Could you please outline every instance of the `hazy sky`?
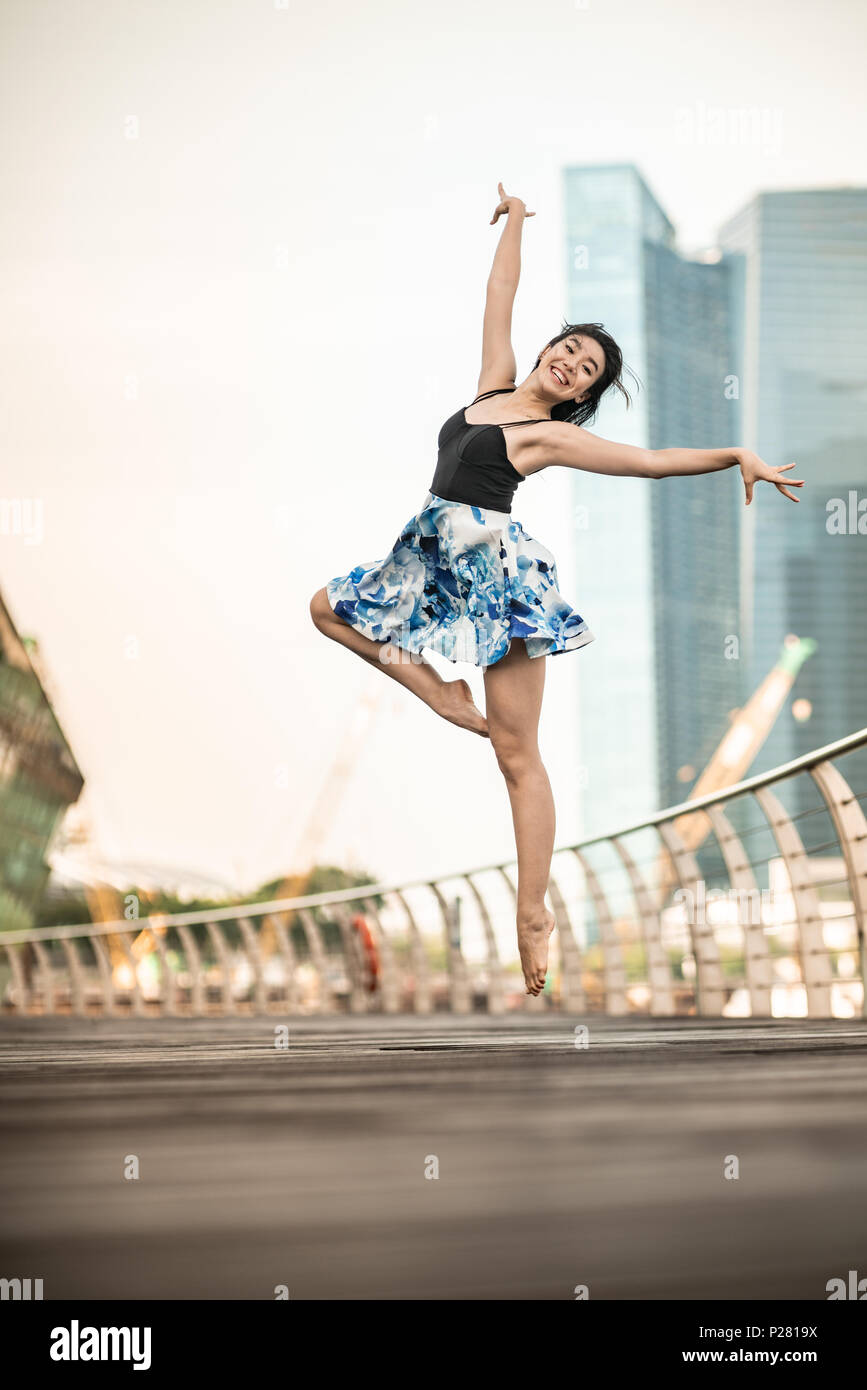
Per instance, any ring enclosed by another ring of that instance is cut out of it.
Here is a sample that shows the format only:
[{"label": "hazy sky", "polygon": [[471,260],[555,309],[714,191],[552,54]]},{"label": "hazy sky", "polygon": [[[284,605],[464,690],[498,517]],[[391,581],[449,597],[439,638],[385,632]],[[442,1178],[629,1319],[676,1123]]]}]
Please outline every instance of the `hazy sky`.
[{"label": "hazy sky", "polygon": [[[513,339],[522,376],[558,325],[564,308],[559,169],[566,164],[635,161],[691,252],[713,243],[716,227],[759,190],[867,182],[867,132],[860,90],[867,11],[854,0],[807,3],[554,3],[289,3],[8,0],[2,9],[3,496],[40,505],[45,537],[0,534],[0,585],[21,631],[38,636],[68,737],[87,779],[87,803],[105,856],[201,870],[246,887],[289,866],[308,808],[363,694],[383,696],[321,855],[390,878],[482,863],[511,854],[509,804],[488,743],[436,719],[419,701],[318,634],[309,621],[308,597],[330,577],[384,556],[431,483],[439,424],[476,394],[485,280],[499,231],[489,226],[499,178],[538,212],[527,224]],[[580,835],[574,749],[576,699],[596,700],[592,646],[549,661],[542,741],[558,803],[561,844]],[[522,487],[514,514],[557,554],[562,590],[575,605],[565,471],[552,470]],[[708,140],[716,109],[757,111],[763,138]],[[482,703],[481,674],[437,660],[444,673],[469,677]]]}]

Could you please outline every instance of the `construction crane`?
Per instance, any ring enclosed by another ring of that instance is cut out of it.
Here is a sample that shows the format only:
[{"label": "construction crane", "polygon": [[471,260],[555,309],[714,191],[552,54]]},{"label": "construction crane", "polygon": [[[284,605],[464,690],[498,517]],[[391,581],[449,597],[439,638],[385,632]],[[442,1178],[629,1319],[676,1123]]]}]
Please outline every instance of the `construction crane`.
[{"label": "construction crane", "polygon": [[[361,752],[370,738],[378,718],[384,707],[388,690],[372,690],[364,693],[355,703],[349,719],[343,726],[342,735],[333,758],[311,806],[290,859],[291,870],[282,880],[276,896],[285,897],[301,895],[315,865],[336,811],[346,791]],[[396,711],[402,708],[396,701],[392,707]]]},{"label": "construction crane", "polygon": [[[81,885],[93,924],[123,920],[126,916],[125,893],[106,877],[106,869],[100,866],[91,822],[83,806],[79,804],[69,819],[65,832],[66,845],[77,848],[78,853],[73,855],[53,855],[52,866]],[[120,935],[111,932],[104,939],[109,955],[113,980],[116,985],[129,985],[130,963]],[[138,933],[129,946],[133,959],[138,961],[155,949],[152,926]],[[137,888],[137,895],[140,899],[143,891]]]},{"label": "construction crane", "polygon": [[[349,719],[343,726],[342,735],[333,758],[311,806],[290,859],[292,870],[284,876],[276,892],[276,898],[300,897],[304,895],[337,808],[345,794],[361,752],[369,740],[388,695],[387,689],[368,690],[356,701]],[[369,928],[362,914],[354,914],[351,924],[368,953],[371,979],[376,979],[378,964]],[[263,925],[260,935],[260,950],[264,958],[271,955],[277,947],[275,926],[269,919]],[[392,711],[399,714],[403,707],[398,701],[392,701]]]},{"label": "construction crane", "polygon": [[[816,641],[791,635],[785,639],[778,661],[744,707],[732,713],[729,728],[693,787],[688,800],[694,800],[712,792],[724,790],[742,780],[771,731],[802,666],[816,649]],[[704,811],[684,812],[672,822],[673,827],[686,848],[694,851],[703,844],[711,829],[710,819]],[[661,849],[657,869],[660,903],[664,902],[675,881],[674,869],[667,851]]]}]

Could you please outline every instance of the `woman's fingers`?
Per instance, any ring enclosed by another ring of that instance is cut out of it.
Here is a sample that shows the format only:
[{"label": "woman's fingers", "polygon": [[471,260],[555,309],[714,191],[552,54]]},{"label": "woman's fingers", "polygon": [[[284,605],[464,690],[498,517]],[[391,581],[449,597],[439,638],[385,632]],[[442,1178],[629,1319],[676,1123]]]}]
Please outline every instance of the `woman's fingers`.
[{"label": "woman's fingers", "polygon": [[[509,211],[508,201],[498,206],[491,220],[491,224],[495,223],[499,216]],[[529,211],[525,210],[524,217],[531,217],[536,215],[535,211]]]},{"label": "woman's fingers", "polygon": [[[784,482],[778,478],[774,480],[774,484],[781,493],[797,503],[800,499],[792,494],[789,490],[789,486],[799,487],[804,485],[803,480],[788,479]],[[794,466],[794,464],[781,466],[773,471],[778,474],[787,469]]]},{"label": "woman's fingers", "polygon": [[[497,188],[500,201],[491,220],[491,226],[495,223],[500,215],[509,212],[510,197],[506,194],[504,186],[502,182],[498,182]],[[524,211],[524,217],[535,216],[535,211],[528,211],[525,206]],[[522,200],[515,200],[519,202]]]},{"label": "woman's fingers", "polygon": [[[802,487],[805,480],[787,479],[784,486],[783,481],[776,481],[775,485],[781,493],[790,499],[796,502],[801,500],[789,491],[789,487]],[[776,467],[775,473],[779,474],[796,466],[794,462],[789,464]]]},{"label": "woman's fingers", "polygon": [[797,503],[800,499],[791,492],[789,488],[799,488],[805,486],[805,480],[790,478],[783,480],[781,474],[790,470],[797,465],[793,462],[785,465],[775,466],[768,465],[756,455],[748,454],[742,462],[742,472],[746,493],[746,505],[750,504],[753,498],[753,489],[756,481],[770,481],[784,496]]}]

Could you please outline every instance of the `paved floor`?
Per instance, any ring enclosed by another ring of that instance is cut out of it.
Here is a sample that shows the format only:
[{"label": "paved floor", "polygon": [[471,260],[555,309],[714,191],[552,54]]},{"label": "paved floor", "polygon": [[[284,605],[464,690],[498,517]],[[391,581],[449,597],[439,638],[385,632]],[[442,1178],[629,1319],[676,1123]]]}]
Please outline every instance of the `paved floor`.
[{"label": "paved floor", "polygon": [[[854,1269],[867,1277],[867,1022],[809,1021],[582,1020],[558,1015],[465,1019],[439,1015],[431,1019],[375,1017],[288,1021],[288,1048],[274,1047],[279,1020],[0,1020],[0,1276],[43,1278],[45,1297],[270,1299],[280,1284],[296,1299],[568,1299],[585,1283],[592,1298],[826,1299],[826,1281]],[[589,1026],[589,1046],[576,1049],[574,1028]],[[139,1180],[123,1177],[130,1154],[139,1159]],[[728,1155],[737,1159],[739,1178],[724,1177]]]}]

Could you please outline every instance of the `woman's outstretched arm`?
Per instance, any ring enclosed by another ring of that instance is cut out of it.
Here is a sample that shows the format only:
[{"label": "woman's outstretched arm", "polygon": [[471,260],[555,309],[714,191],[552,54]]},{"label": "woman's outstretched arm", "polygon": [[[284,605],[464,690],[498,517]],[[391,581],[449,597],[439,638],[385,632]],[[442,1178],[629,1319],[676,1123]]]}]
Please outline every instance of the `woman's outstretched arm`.
[{"label": "woman's outstretched arm", "polygon": [[479,379],[478,394],[490,389],[514,384],[517,368],[511,340],[511,322],[513,305],[520,277],[520,249],[524,217],[536,215],[527,211],[522,199],[507,196],[501,182],[498,186],[500,201],[491,220],[493,226],[502,214],[508,218],[503,228],[488,279],[483,329],[482,365]]},{"label": "woman's outstretched arm", "polygon": [[698,450],[678,448],[651,451],[651,470],[648,477],[661,477],[685,476],[714,471],[737,464],[740,468],[746,492],[745,505],[749,505],[752,500],[754,484],[758,481],[767,481],[773,483],[781,493],[796,502],[800,500],[787,490],[787,486],[802,487],[805,480],[782,479],[780,474],[794,467],[794,463],[778,466],[768,465],[755,453],[739,447],[719,450]]},{"label": "woman's outstretched arm", "polygon": [[522,455],[522,472],[529,473],[546,466],[559,465],[597,473],[657,479],[668,477],[694,475],[721,470],[736,465],[740,468],[746,492],[746,506],[752,501],[754,484],[758,481],[769,481],[793,501],[799,501],[787,488],[804,486],[803,480],[783,479],[781,474],[794,467],[793,463],[776,467],[768,465],[755,453],[739,447],[716,449],[674,449],[652,450],[605,440],[580,427],[564,422],[553,421],[534,428],[532,443],[528,440]]}]

